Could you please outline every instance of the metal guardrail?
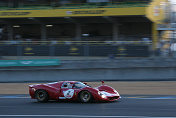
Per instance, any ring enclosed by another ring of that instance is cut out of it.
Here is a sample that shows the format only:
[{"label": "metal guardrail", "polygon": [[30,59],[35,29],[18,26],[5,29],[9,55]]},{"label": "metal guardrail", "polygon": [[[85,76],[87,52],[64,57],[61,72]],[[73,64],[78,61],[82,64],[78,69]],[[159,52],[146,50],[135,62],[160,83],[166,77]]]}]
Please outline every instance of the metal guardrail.
[{"label": "metal guardrail", "polygon": [[84,44],[89,45],[118,45],[125,44],[129,44],[136,45],[134,44],[141,45],[151,45],[152,43],[152,41],[17,41],[14,40],[10,41],[0,41],[0,45],[86,45]]},{"label": "metal guardrail", "polygon": [[107,56],[112,57],[112,58],[116,56],[119,57],[146,57],[150,56],[150,52],[151,44],[153,44],[149,41],[0,41],[0,55],[3,56]]}]

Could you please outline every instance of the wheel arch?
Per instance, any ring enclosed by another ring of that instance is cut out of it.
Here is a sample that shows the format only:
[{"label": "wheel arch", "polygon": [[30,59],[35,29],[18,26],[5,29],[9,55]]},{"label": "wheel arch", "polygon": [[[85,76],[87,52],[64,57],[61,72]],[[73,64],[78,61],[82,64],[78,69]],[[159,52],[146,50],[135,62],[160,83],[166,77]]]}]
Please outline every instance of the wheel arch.
[{"label": "wheel arch", "polygon": [[90,99],[94,100],[94,96],[90,90],[81,90],[78,94],[78,100],[79,100],[81,92],[86,91],[90,93],[92,98]]},{"label": "wheel arch", "polygon": [[106,85],[102,85],[98,87],[98,90],[103,91],[108,91],[113,92],[114,90],[115,89],[110,86]]}]

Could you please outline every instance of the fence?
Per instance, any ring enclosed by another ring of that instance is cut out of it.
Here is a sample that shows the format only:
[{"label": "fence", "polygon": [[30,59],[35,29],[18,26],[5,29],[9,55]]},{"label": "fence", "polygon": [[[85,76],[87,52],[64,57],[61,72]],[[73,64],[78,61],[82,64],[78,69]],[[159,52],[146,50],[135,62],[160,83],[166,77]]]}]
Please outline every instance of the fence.
[{"label": "fence", "polygon": [[150,56],[150,48],[152,43],[149,41],[1,41],[0,44],[0,52],[1,56],[101,56],[120,57],[146,57]]},{"label": "fence", "polygon": [[66,2],[59,1],[53,2],[55,1],[48,1],[38,0],[40,1],[26,2],[28,1],[18,2],[0,1],[0,9],[12,10],[15,9],[19,10],[28,9],[46,9],[57,8],[62,9],[69,8],[73,9],[76,8],[88,8],[111,7],[109,8],[116,7],[144,7],[148,5],[151,0],[135,1],[124,0],[122,1],[115,0],[107,2],[75,2],[70,1]]}]

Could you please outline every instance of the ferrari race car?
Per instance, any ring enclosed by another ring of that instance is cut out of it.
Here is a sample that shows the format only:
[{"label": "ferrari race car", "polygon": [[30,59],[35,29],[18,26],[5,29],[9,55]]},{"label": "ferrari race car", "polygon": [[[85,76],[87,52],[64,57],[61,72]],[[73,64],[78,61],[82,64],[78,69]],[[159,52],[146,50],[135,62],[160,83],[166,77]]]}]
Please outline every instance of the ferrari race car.
[{"label": "ferrari race car", "polygon": [[120,97],[119,93],[116,90],[109,86],[103,84],[105,83],[103,81],[102,84],[103,85],[93,88],[86,84],[88,83],[84,83],[77,81],[61,81],[57,82],[44,84],[41,84],[29,85],[29,93],[32,99],[37,99],[38,102],[46,102],[49,100],[64,100],[75,101],[77,100],[84,103],[90,102],[94,100],[95,101],[115,101],[119,99]]}]

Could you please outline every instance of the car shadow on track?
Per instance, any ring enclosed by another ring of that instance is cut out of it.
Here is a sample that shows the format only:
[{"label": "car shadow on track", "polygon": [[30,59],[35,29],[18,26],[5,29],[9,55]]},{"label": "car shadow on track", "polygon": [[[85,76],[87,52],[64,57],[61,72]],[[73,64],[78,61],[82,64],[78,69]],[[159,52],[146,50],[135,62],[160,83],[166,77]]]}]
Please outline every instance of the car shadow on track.
[{"label": "car shadow on track", "polygon": [[35,101],[31,103],[38,104],[71,104],[69,103],[74,104],[101,104],[114,103],[118,103],[122,101],[118,101],[106,102],[101,102],[103,101],[99,102],[101,101],[96,102],[98,101],[94,101],[87,103],[82,103],[78,101],[58,101],[52,100],[54,101],[43,102],[39,102]]}]

